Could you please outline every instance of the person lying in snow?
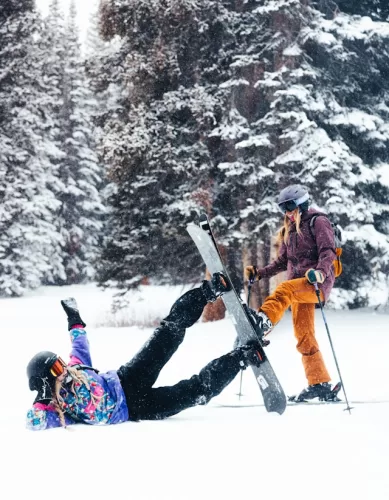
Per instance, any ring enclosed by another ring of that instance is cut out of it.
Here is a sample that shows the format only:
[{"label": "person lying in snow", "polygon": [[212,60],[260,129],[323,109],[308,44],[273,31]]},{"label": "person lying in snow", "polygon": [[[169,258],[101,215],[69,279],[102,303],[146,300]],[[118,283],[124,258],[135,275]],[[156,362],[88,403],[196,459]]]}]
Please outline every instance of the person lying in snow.
[{"label": "person lying in snow", "polygon": [[57,354],[49,351],[40,352],[31,359],[27,367],[27,373],[30,391],[39,391],[33,405],[27,415],[27,427],[33,431],[79,423],[96,425],[115,424],[126,421],[155,420],[164,419],[196,405],[205,404],[220,393],[236,376],[241,369],[260,363],[256,350],[256,344],[241,346],[207,364],[199,374],[168,387],[153,387],[159,374],[184,339],[185,331],[199,319],[207,302],[212,302],[229,288],[223,275],[216,272],[210,281],[204,281],[201,286],[185,293],[174,303],[168,315],[141,349],[131,360],[117,370],[101,373],[93,368],[85,326],[81,318],[74,298],[64,299],[61,303],[67,315],[72,347],[69,364],[65,363]]}]

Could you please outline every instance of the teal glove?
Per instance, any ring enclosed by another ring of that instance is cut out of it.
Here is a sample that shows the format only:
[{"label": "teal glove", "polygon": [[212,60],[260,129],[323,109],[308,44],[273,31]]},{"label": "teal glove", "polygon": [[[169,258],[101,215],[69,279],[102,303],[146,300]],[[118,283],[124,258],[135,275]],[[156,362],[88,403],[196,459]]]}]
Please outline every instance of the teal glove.
[{"label": "teal glove", "polygon": [[320,271],[312,269],[309,269],[305,274],[305,276],[309,282],[310,283],[312,284],[317,283],[323,283],[325,279],[325,278],[324,274]]}]

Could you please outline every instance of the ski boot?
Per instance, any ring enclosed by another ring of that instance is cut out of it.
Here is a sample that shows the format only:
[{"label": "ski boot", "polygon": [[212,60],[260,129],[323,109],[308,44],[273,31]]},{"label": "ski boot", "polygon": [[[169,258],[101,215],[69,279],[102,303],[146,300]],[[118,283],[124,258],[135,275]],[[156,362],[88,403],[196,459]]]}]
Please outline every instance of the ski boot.
[{"label": "ski boot", "polygon": [[263,352],[262,347],[260,343],[256,341],[251,341],[246,344],[238,347],[234,351],[241,357],[240,363],[243,370],[249,366],[259,366],[263,361]]},{"label": "ski boot", "polygon": [[250,308],[244,303],[243,306],[251,323],[255,330],[262,345],[267,345],[271,342],[264,339],[264,336],[268,334],[273,328],[273,324],[266,314],[264,312],[255,310]]},{"label": "ski boot", "polygon": [[210,281],[204,280],[200,287],[207,302],[214,302],[224,293],[232,289],[226,276],[221,272],[217,272],[213,274],[213,275]]},{"label": "ski boot", "polygon": [[82,320],[80,316],[76,300],[73,297],[61,300],[61,304],[67,316],[68,320],[68,330],[70,331],[74,325],[82,325],[84,328],[86,325]]},{"label": "ski boot", "polygon": [[164,318],[163,322],[169,322],[173,323],[181,329],[185,329],[191,326],[200,318],[207,301],[204,294],[200,288],[195,288],[190,290],[181,296],[172,306],[168,316]]},{"label": "ski boot", "polygon": [[[245,304],[243,304],[246,314],[258,337],[258,339],[262,346],[267,347],[270,343],[269,339],[265,339],[265,335],[267,335],[272,330],[273,326],[271,321],[264,312],[260,311],[256,311],[250,308]],[[234,348],[239,347],[240,343],[239,337],[237,336],[234,343]]]},{"label": "ski boot", "polygon": [[337,395],[342,385],[338,384],[332,388],[330,383],[325,382],[318,384],[310,385],[306,388],[297,396],[293,396],[288,400],[298,403],[306,402],[313,399],[317,398],[321,401],[327,401],[329,402],[340,401]]}]

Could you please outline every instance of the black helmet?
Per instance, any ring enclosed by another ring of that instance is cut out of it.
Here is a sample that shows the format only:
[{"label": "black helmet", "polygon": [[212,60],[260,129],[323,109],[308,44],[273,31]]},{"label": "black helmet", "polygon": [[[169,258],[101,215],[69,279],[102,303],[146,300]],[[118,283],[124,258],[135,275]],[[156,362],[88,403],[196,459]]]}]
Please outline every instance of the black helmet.
[{"label": "black helmet", "polygon": [[29,380],[29,387],[31,391],[38,390],[38,394],[34,402],[49,400],[52,398],[52,389],[55,379],[50,370],[59,356],[54,353],[49,351],[42,351],[35,355],[30,361],[27,366],[27,376]]},{"label": "black helmet", "polygon": [[278,204],[283,213],[288,211],[292,211],[299,206],[301,211],[307,210],[309,205],[309,195],[308,191],[304,186],[300,185],[292,185],[283,189],[280,193],[278,199]]}]

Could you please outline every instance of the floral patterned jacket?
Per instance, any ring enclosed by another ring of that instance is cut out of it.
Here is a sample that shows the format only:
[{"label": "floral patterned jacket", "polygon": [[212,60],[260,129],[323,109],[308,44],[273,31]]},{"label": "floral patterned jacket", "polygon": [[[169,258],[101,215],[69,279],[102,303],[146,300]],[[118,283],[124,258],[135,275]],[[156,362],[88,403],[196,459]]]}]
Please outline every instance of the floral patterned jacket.
[{"label": "floral patterned jacket", "polygon": [[[65,383],[60,393],[64,401],[63,407],[66,425],[77,423],[82,423],[95,425],[120,423],[129,419],[128,409],[124,393],[116,371],[110,371],[103,374],[87,369],[83,371],[87,379],[90,390],[84,383],[74,382],[74,393],[71,389],[71,381]],[[61,426],[59,415],[51,404],[35,403],[27,414],[27,428],[34,430],[41,430]],[[80,364],[92,366],[88,340],[85,329],[75,328],[70,331],[72,346],[70,357],[69,366]]]}]

